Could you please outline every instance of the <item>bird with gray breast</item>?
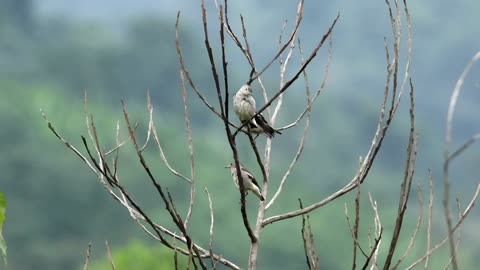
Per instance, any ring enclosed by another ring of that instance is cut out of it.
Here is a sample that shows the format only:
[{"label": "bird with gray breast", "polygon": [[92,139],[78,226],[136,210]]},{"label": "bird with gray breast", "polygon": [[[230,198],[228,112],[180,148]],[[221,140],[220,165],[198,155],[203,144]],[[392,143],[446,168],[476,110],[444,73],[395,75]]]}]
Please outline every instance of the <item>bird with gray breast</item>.
[{"label": "bird with gray breast", "polygon": [[[243,180],[243,184],[245,191],[245,192],[252,191],[261,201],[265,200],[263,196],[259,186],[254,176],[240,163],[239,164],[240,169],[241,173],[241,176]],[[230,168],[232,177],[237,188],[239,188],[239,185],[237,172],[235,163],[234,162],[229,164],[230,165],[225,168]]]},{"label": "bird with gray breast", "polygon": [[250,132],[257,134],[263,134],[270,138],[274,137],[275,133],[282,134],[269,125],[267,121],[262,114],[257,114],[251,121],[250,119],[256,114],[256,104],[255,100],[252,95],[252,89],[250,85],[243,85],[237,92],[233,97],[233,107],[235,112],[242,124],[250,120],[248,124],[249,126]]}]

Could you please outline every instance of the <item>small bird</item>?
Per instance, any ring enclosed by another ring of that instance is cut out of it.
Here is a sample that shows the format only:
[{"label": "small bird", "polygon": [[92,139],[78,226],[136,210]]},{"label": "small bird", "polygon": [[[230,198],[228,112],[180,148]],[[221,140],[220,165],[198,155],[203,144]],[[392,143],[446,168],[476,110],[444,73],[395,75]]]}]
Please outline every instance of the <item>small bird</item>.
[{"label": "small bird", "polygon": [[[252,95],[252,89],[250,85],[243,85],[237,92],[233,97],[233,105],[235,113],[243,124],[251,119],[256,113],[256,103]],[[263,133],[269,138],[274,137],[275,133],[282,134],[270,126],[262,114],[257,114],[248,124],[251,132],[258,134]]]},{"label": "small bird", "polygon": [[[243,184],[245,191],[245,192],[252,191],[261,201],[265,200],[262,194],[258,184],[254,176],[240,163],[239,164],[241,172],[241,176],[243,179]],[[229,166],[224,167],[226,168],[230,168],[232,176],[232,177],[237,188],[239,188],[236,166],[234,162],[230,163]]]}]

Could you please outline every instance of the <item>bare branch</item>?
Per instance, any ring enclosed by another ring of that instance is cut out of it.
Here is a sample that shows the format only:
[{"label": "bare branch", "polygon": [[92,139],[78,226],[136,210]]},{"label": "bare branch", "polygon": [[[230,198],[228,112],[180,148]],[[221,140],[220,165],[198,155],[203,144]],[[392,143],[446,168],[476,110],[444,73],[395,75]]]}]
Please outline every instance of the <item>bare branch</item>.
[{"label": "bare branch", "polygon": [[[283,93],[297,80],[299,76],[303,71],[315,57],[319,49],[321,48],[325,41],[331,34],[338,20],[340,15],[337,15],[332,24],[328,30],[324,35],[321,40],[304,63],[291,79],[287,81],[283,87],[274,95],[270,99],[264,106],[259,109],[255,115],[250,118],[250,120],[257,116],[257,115],[261,113],[267,108]],[[234,136],[249,122],[247,121],[243,124],[235,131]]]},{"label": "bare branch", "polygon": [[105,243],[107,251],[108,258],[111,266],[111,269],[114,270],[116,269],[115,266],[113,258],[111,252],[110,247],[108,241],[105,241]]},{"label": "bare branch", "polygon": [[[217,96],[219,100],[220,109],[221,113],[221,118],[224,118],[225,114],[225,111],[222,102],[222,97],[220,89],[220,84],[214,58],[213,51],[210,45],[208,34],[208,26],[207,22],[206,11],[204,3],[204,0],[201,0],[201,6],[204,37],[205,39],[204,38],[205,47],[207,51],[209,60],[210,61],[211,71],[214,80],[215,86],[215,88],[217,92]],[[223,27],[220,28],[223,29]]]},{"label": "bare branch", "polygon": [[475,134],[468,140],[463,144],[449,156],[448,160],[451,161],[461,154],[461,153],[467,149],[472,145],[479,140],[480,140],[480,133],[476,133],[478,134]]},{"label": "bare branch", "polygon": [[[480,193],[480,182],[477,186],[476,190],[469,203],[461,214],[455,225],[455,226],[452,227],[452,234],[460,227],[473,208],[477,200]],[[448,234],[445,238],[433,247],[431,249],[427,250],[426,254],[413,263],[407,268],[405,269],[409,270],[412,269],[417,265],[427,258],[434,252],[439,248],[443,246],[449,239],[449,235]]]},{"label": "bare branch", "polygon": [[332,51],[333,41],[332,34],[329,38],[329,45],[328,52],[327,65],[326,63],[323,79],[317,91],[311,100],[310,104],[311,104],[309,107],[308,102],[303,112],[298,116],[296,120],[289,124],[283,127],[277,128],[279,131],[291,128],[297,125],[301,119],[305,116],[308,111],[311,111],[311,108],[317,98],[324,89],[329,76],[330,66],[332,58]]},{"label": "bare branch", "polygon": [[398,269],[398,267],[403,260],[404,260],[411,250],[415,242],[417,235],[418,231],[419,231],[422,219],[423,213],[423,198],[421,188],[419,183],[417,187],[418,200],[419,208],[419,212],[417,216],[417,222],[414,230],[411,237],[408,245],[406,249],[401,257],[393,267],[392,269]]},{"label": "bare branch", "polygon": [[86,258],[85,256],[85,261],[83,269],[86,270],[90,269],[89,268],[89,264],[91,253],[91,248],[92,244],[90,241],[87,248]]},{"label": "bare branch", "polygon": [[213,207],[211,197],[209,192],[207,188],[205,186],[205,191],[207,195],[207,198],[209,203],[210,215],[210,219],[209,238],[209,252],[211,260],[211,264],[213,270],[214,269],[216,268],[216,263],[214,259],[213,252],[213,232],[214,220]]},{"label": "bare branch", "polygon": [[[127,111],[124,103],[122,100],[122,108],[127,126],[132,142],[135,148],[140,162],[148,176],[152,184],[153,184],[163,201],[167,210],[175,224],[180,230],[184,236],[187,242],[187,246],[191,249],[193,247],[193,243],[190,237],[187,233],[186,229],[179,215],[176,211],[172,200],[171,204],[165,195],[161,186],[156,180],[152,173],[143,156],[137,143],[137,141],[131,125]],[[197,248],[192,250],[196,253],[202,269],[206,269]]]},{"label": "bare branch", "polygon": [[[342,188],[321,201],[320,201],[302,209],[296,210],[283,214],[267,218],[263,221],[262,226],[266,226],[268,224],[300,215],[314,210],[340,197],[354,189],[358,183],[363,183],[373,163],[385,137],[386,133],[390,126],[391,122],[396,114],[397,108],[401,99],[400,98],[403,94],[403,89],[397,93],[396,89],[397,85],[398,61],[399,52],[397,49],[394,54],[393,66],[388,64],[387,69],[387,78],[385,86],[384,99],[380,113],[377,129],[372,140],[371,146],[366,155],[363,164],[353,179]],[[387,118],[385,120],[385,112],[387,103],[387,99],[389,95],[389,86],[392,76],[393,78],[393,82],[392,101]],[[389,62],[390,58],[387,45],[386,48],[387,63]],[[397,38],[394,43],[399,43],[401,39]],[[408,66],[407,64],[406,73],[408,75]],[[411,49],[407,51],[411,54]],[[402,19],[399,16],[397,20]],[[394,25],[392,21],[392,27]]]},{"label": "bare branch", "polygon": [[[289,38],[285,44],[284,45],[273,58],[263,69],[252,77],[249,82],[252,82],[271,66],[278,58],[289,45],[295,38],[296,35],[302,19],[304,0],[300,0],[297,9],[297,16],[295,25],[293,30]],[[339,15],[338,15],[334,23],[334,25],[337,19],[338,19]]]},{"label": "bare branch", "polygon": [[370,260],[372,265],[371,270],[377,270],[378,268],[377,262],[378,258],[378,253],[381,241],[381,237],[383,232],[383,229],[379,215],[376,201],[373,200],[371,195],[372,194],[368,193],[371,206],[374,212],[375,239],[375,243],[372,245],[371,250],[371,254],[367,260],[367,265],[366,263],[367,267]]},{"label": "bare branch", "polygon": [[194,204],[195,196],[195,170],[194,155],[194,151],[190,121],[188,106],[187,95],[186,91],[184,75],[183,71],[180,71],[182,95],[183,99],[184,109],[184,117],[188,142],[189,153],[190,165],[190,201],[184,223],[185,228],[188,228],[188,224],[191,216]]},{"label": "bare branch", "polygon": [[41,112],[42,116],[47,123],[48,128],[49,128],[56,137],[65,144],[65,146],[75,153],[80,159],[84,161],[87,165],[93,172],[97,173],[96,169],[94,167],[83,154],[72,145],[66,140],[56,131],[51,123],[47,118],[46,114],[41,110]]},{"label": "bare branch", "polygon": [[[147,136],[144,145],[140,148],[142,152],[147,146],[149,141],[150,141],[151,133],[153,126],[153,113],[149,113],[149,122],[147,132]],[[149,107],[148,104],[151,104],[150,93],[151,92],[147,91],[147,108],[149,112],[153,112],[153,111],[150,105]]]},{"label": "bare branch", "polygon": [[[348,183],[342,188],[320,201],[302,209],[292,211],[287,213],[274,216],[264,219],[262,223],[263,227],[269,224],[282,220],[295,217],[312,211],[346,194],[357,187],[357,183],[361,184],[366,177],[381,146],[391,122],[393,115],[387,119],[385,125],[383,125],[385,114],[385,110],[388,94],[388,87],[385,88],[384,98],[376,131],[372,140],[371,146],[360,168],[357,173],[349,183]],[[390,72],[386,78],[390,76]]]},{"label": "bare branch", "polygon": [[[297,7],[297,17],[295,25],[293,30],[285,44],[283,45],[275,55],[270,62],[268,62],[264,68],[259,71],[256,70],[246,38],[246,33],[244,23],[242,23],[242,32],[246,43],[244,47],[237,36],[236,36],[231,27],[228,20],[228,10],[227,5],[228,1],[225,1],[225,17],[226,19],[224,24],[227,32],[235,43],[243,53],[255,73],[251,76],[247,84],[251,84],[255,80],[260,77],[262,73],[266,71],[281,55],[295,37],[299,28],[302,19],[304,0],[299,0],[299,3]],[[242,22],[243,22],[243,17],[241,17]],[[217,10],[218,8],[218,2],[217,4]]]},{"label": "bare branch", "polygon": [[[320,269],[319,266],[319,261],[314,242],[313,235],[311,228],[309,216],[307,214],[305,219],[305,215],[302,215],[302,228],[301,230],[304,247],[304,251],[306,258],[306,262],[310,270],[316,270]],[[299,199],[300,208],[304,208],[303,207],[301,200]]]},{"label": "bare branch", "polygon": [[[194,91],[200,99],[210,110],[211,111],[221,119],[225,121],[224,115],[222,111],[218,112],[213,105],[212,106],[198,89],[194,83],[192,78],[191,78],[190,74],[186,68],[184,63],[183,56],[180,46],[179,39],[179,19],[180,13],[177,14],[176,29],[176,44],[177,54],[179,58],[180,66],[181,70],[184,74],[190,86]],[[228,125],[233,126],[231,127],[237,128],[237,126],[229,122],[228,121]],[[218,81],[218,74],[216,77]]]},{"label": "bare branch", "polygon": [[417,149],[417,139],[415,127],[414,98],[414,88],[412,83],[410,79],[410,129],[409,140],[407,148],[407,154],[405,167],[404,178],[401,186],[399,202],[399,206],[395,225],[387,257],[384,266],[384,270],[390,269],[390,267],[393,257],[400,235],[403,222],[404,215],[407,208],[411,187],[416,165]]},{"label": "bare branch", "polygon": [[[281,88],[284,86],[285,82],[285,77],[286,69],[292,56],[295,45],[296,33],[292,36],[292,37],[289,43],[289,51],[288,49],[287,55],[284,61],[281,61],[280,72],[280,83],[279,87]],[[272,127],[274,124],[277,116],[282,106],[283,102],[283,94],[281,94],[278,99],[271,121]],[[302,18],[303,8],[303,1],[299,2],[299,7],[297,13],[296,21],[296,25],[299,25]],[[304,62],[304,58],[303,53],[301,50],[300,41],[299,42],[299,48],[302,60],[302,64]],[[306,77],[305,72],[303,72],[305,79]],[[308,81],[306,81],[307,83],[308,85]]]},{"label": "bare branch", "polygon": [[357,247],[361,247],[360,246],[358,242],[358,234],[360,223],[360,193],[361,195],[360,189],[360,185],[357,185],[357,193],[355,199],[355,221],[354,226],[352,232],[352,238],[354,239],[353,244],[353,255],[352,270],[355,270],[356,268],[357,251]]},{"label": "bare branch", "polygon": [[[161,143],[152,117],[150,117],[151,121],[148,126],[151,126],[151,131],[152,131],[156,146],[158,147],[159,153],[161,158],[163,162],[167,167],[171,173],[184,180],[191,184],[191,179],[176,171],[170,164],[165,154],[165,152]],[[148,97],[147,102],[148,112],[150,116],[154,115],[153,114],[153,106],[151,103],[150,97],[149,99]]]},{"label": "bare branch", "polygon": [[[429,169],[429,194],[428,209],[428,213],[427,234],[427,244],[426,251],[430,250],[431,244],[432,227],[433,213],[433,202],[434,198],[433,187],[433,178],[431,174],[431,171]],[[427,255],[425,259],[424,269],[427,269],[428,265],[429,257],[431,256]]]},{"label": "bare branch", "polygon": [[[106,191],[117,201],[128,210],[131,216],[147,234],[160,241],[166,246],[188,256],[191,255],[196,258],[208,258],[213,257],[215,261],[219,262],[231,269],[240,269],[240,267],[219,255],[212,253],[191,241],[190,250],[194,250],[195,254],[172,245],[160,234],[163,233],[188,245],[188,238],[182,237],[155,223],[150,219],[136,203],[119,183],[116,169],[112,172],[105,160],[98,162],[89,149],[86,139],[82,136],[82,140],[87,151],[88,156],[85,156],[58,133],[47,118],[46,114],[42,112],[42,115],[46,122],[48,127],[53,134],[72,151],[84,161],[90,169],[97,177],[103,185]],[[86,117],[87,127],[91,138],[95,145],[95,151],[98,148],[99,142],[95,140],[95,126],[91,117]],[[102,179],[106,179],[115,185],[112,187],[118,189],[121,195],[117,195],[112,188]],[[116,146],[113,151],[118,151],[120,142],[118,134],[119,134],[117,124]],[[127,127],[129,127],[130,137],[138,125],[137,123],[133,128],[127,121]],[[150,232],[141,221],[146,221],[155,233]],[[157,141],[159,146],[158,137],[155,129],[152,124],[152,132]],[[96,153],[101,158],[107,154]],[[148,112],[151,113],[151,107]],[[114,161],[114,166],[117,161]]]},{"label": "bare branch", "polygon": [[[282,179],[278,188],[274,195],[270,201],[264,209],[268,209],[273,203],[280,194],[287,179],[291,172],[291,171],[303,152],[304,146],[306,139],[310,127],[311,113],[310,115],[312,102],[310,96],[310,89],[308,81],[308,76],[306,70],[304,70],[304,79],[306,83],[307,110],[308,112],[303,134],[301,138],[297,152],[294,157]],[[303,54],[299,43],[299,49],[302,56],[302,62],[303,60]],[[277,112],[278,104],[274,113],[274,117]]]},{"label": "bare branch", "polygon": [[176,247],[174,250],[174,257],[173,255],[174,260],[174,264],[175,270],[178,270],[178,253]]},{"label": "bare branch", "polygon": [[[450,153],[451,135],[452,131],[453,117],[456,107],[457,102],[463,83],[470,71],[470,70],[476,61],[480,60],[480,52],[477,52],[470,61],[465,68],[457,82],[451,96],[447,114],[446,133],[445,138],[444,161],[443,167],[444,185],[444,196],[443,201],[445,212],[445,217],[447,225],[448,232],[448,236],[453,269],[456,270],[458,269],[455,246],[453,236],[453,228],[449,202],[449,193],[450,189],[449,178],[449,163],[451,159]],[[456,151],[454,156],[460,152]],[[460,148],[462,152],[464,149]]]},{"label": "bare branch", "polygon": [[378,253],[378,248],[381,241],[382,236],[383,232],[383,228],[380,228],[380,232],[378,238],[375,239],[375,242],[370,254],[364,264],[362,268],[362,270],[365,270],[368,266],[369,265],[372,258],[376,257]]},{"label": "bare branch", "polygon": [[[346,203],[345,202],[344,211],[344,212],[350,232],[354,241],[354,245],[355,245],[354,249],[356,249],[357,246],[359,249],[365,257],[369,257],[368,256],[364,250],[362,249],[358,240],[358,228],[356,233],[354,227],[354,226],[351,225],[350,218],[348,211],[348,208]],[[354,254],[354,257],[356,257],[356,254]],[[356,251],[353,252],[356,253]],[[354,235],[356,234],[357,236]]]}]

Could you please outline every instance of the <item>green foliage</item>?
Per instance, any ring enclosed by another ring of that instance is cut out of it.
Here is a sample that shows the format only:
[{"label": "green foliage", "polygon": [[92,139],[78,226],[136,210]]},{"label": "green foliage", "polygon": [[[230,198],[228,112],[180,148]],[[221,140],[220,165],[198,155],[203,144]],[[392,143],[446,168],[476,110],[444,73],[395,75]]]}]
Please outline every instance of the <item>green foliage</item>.
[{"label": "green foliage", "polygon": [[[150,246],[146,245],[142,242],[137,240],[138,241],[132,241],[122,248],[114,249],[112,253],[113,262],[117,270],[127,270],[131,269],[140,270],[163,269],[175,269],[174,260],[174,252],[166,247],[160,246]],[[89,270],[111,270],[111,263],[110,258],[106,257],[92,264]],[[178,269],[186,269],[186,257],[181,254],[177,254]]]},{"label": "green foliage", "polygon": [[5,240],[3,236],[3,224],[5,219],[6,205],[6,199],[3,193],[1,191],[0,194],[0,250],[2,254],[2,258],[4,262],[5,268],[7,264],[7,246]]},{"label": "green foliage", "polygon": [[[118,100],[124,97],[133,122],[140,122],[138,133],[143,137],[146,126],[145,92],[149,88],[155,108],[155,119],[160,139],[170,163],[180,172],[188,175],[189,167],[178,73],[178,64],[174,44],[174,21],[152,17],[133,19],[115,31],[95,23],[82,24],[59,17],[35,19],[28,1],[10,0],[0,2],[0,143],[1,190],[9,197],[9,218],[0,222],[8,244],[10,269],[73,269],[82,264],[84,249],[90,241],[97,242],[110,241],[117,269],[172,269],[173,253],[162,247],[147,246],[138,241],[127,242],[131,236],[144,235],[128,215],[104,190],[82,161],[60,143],[46,127],[39,110],[43,109],[58,131],[83,152],[79,135],[86,135],[83,108],[83,95],[86,88],[89,98],[89,110],[93,115],[102,142],[107,148],[113,146],[116,120],[120,121],[122,138],[127,137]],[[278,201],[267,214],[272,215],[295,209],[300,196],[306,204],[324,197],[347,182],[357,167],[357,157],[364,154],[375,128],[383,86],[384,67],[383,36],[365,38],[365,29],[377,29],[378,16],[364,16],[357,22],[358,9],[356,13],[346,16],[335,38],[333,68],[349,67],[344,70],[332,70],[332,78],[313,113],[315,117],[300,164],[292,173]],[[211,193],[215,211],[214,250],[244,267],[249,243],[238,211],[238,194],[227,171],[223,168],[231,159],[221,123],[189,92],[189,103],[192,120],[198,190],[207,187]],[[408,119],[396,119],[372,172],[362,189],[370,191],[381,207],[380,212],[385,227],[392,227],[397,203],[391,198],[398,190]],[[347,269],[351,262],[344,259],[353,245],[343,213],[344,202],[352,206],[353,196],[348,196],[312,214],[312,224],[322,267],[326,269]],[[300,220],[292,220],[266,228],[258,261],[260,269],[295,269],[304,264],[300,236]],[[121,149],[121,179],[131,193],[157,222],[170,225],[162,203],[148,182],[131,147]],[[429,38],[442,47],[428,46],[428,53],[416,53],[416,78],[422,78],[422,72],[433,78],[432,87],[422,86],[426,89],[441,89],[453,84],[451,79],[439,73],[435,67],[442,67],[445,73],[457,75],[459,68],[454,65],[443,65],[437,51],[450,46],[457,47],[458,38],[452,39],[449,35],[462,36],[463,31],[444,31],[432,38],[428,27],[428,35],[416,35],[416,39]],[[202,36],[198,40],[188,27],[202,27],[182,23],[180,37],[186,63],[202,91],[211,101],[215,101],[208,60],[202,58]],[[270,192],[274,191],[296,148],[302,128],[295,128],[275,138]],[[180,212],[184,214],[188,200],[188,186],[172,176],[161,162],[157,150],[150,145],[144,152],[147,160],[163,185],[169,188]],[[195,240],[205,247],[208,242],[209,217],[206,198],[198,191],[190,228]],[[435,165],[439,143],[434,121],[422,122],[419,116],[420,142],[429,144],[419,150],[423,155],[418,161]],[[304,103],[292,104],[298,89],[291,89],[292,99],[287,98],[278,125],[289,122]],[[261,32],[263,42],[272,41],[274,46],[270,47],[251,38],[251,44],[260,59],[268,57],[272,48],[276,48],[277,37],[269,39]],[[441,102],[436,102],[440,95],[424,95],[418,90],[419,101],[423,99],[435,100],[424,110],[438,118],[445,113]],[[242,136],[238,137],[245,149],[240,149],[241,158],[257,176],[260,172],[251,155],[248,141]],[[479,248],[472,245],[471,250],[462,250],[464,268],[478,264],[478,256],[472,256]],[[372,219],[368,203],[364,201],[361,229],[367,229]],[[277,5],[268,17],[249,18],[248,23],[280,18],[276,11],[287,10],[281,5]],[[434,269],[441,269],[449,249],[445,249],[435,256]],[[424,6],[414,18],[425,22],[424,16],[434,19],[433,10]],[[471,99],[468,109],[462,116],[468,120],[477,115],[467,113],[477,108],[476,99]],[[337,14],[337,6],[318,2],[324,13]],[[230,69],[229,77],[243,79],[248,75],[239,69]],[[254,217],[255,198],[248,196],[247,201],[250,216]],[[92,264],[92,269],[109,269],[108,260]],[[406,229],[400,240],[400,247],[407,246],[410,231]],[[319,23],[308,24],[306,15],[305,25],[318,35]],[[411,228],[415,221],[412,214],[406,218],[405,228]],[[238,58],[228,57],[229,67],[238,66]],[[345,33],[355,37],[356,42],[345,42]],[[424,247],[419,245],[412,256],[420,255]],[[386,228],[383,239],[385,244],[391,234]],[[256,35],[257,28],[249,27],[249,35]],[[468,52],[464,44],[459,51],[459,55]],[[360,21],[364,19],[373,27],[365,27]],[[0,248],[4,253],[7,245],[0,241]],[[227,55],[236,53],[227,45]],[[424,104],[418,103],[418,111],[422,110]],[[364,234],[361,242],[367,246]],[[274,84],[268,79],[267,88]],[[219,32],[211,31],[212,38]],[[10,9],[16,5],[24,7]]]}]

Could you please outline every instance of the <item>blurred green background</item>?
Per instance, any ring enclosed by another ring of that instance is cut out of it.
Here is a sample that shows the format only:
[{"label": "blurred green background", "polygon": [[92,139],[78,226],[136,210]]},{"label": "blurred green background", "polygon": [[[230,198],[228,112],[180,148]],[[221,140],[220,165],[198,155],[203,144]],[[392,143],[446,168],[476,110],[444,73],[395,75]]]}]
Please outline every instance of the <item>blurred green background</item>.
[{"label": "blurred green background", "polygon": [[[108,269],[104,241],[108,240],[120,269],[169,269],[173,254],[146,236],[129,216],[105,191],[82,161],[60,143],[47,128],[39,109],[44,111],[60,133],[81,149],[80,135],[86,135],[83,106],[84,93],[88,92],[89,110],[94,114],[98,130],[106,146],[113,146],[117,119],[123,126],[120,99],[125,99],[132,118],[140,122],[139,132],[146,129],[146,94],[149,89],[154,104],[157,129],[170,162],[180,173],[189,174],[189,167],[178,66],[174,40],[175,12],[181,11],[181,44],[188,68],[203,93],[216,105],[214,86],[204,48],[199,3],[195,1],[119,1],[1,0],[0,8],[0,191],[5,193],[8,203],[4,232],[8,247],[9,269],[81,269],[88,244],[92,241],[92,269]],[[385,58],[383,37],[392,38],[386,4],[382,1],[306,1],[303,24],[299,35],[305,52],[312,50],[339,11],[342,16],[333,34],[333,58],[328,82],[313,111],[312,126],[300,164],[295,168],[275,206],[267,212],[268,216],[299,208],[297,198],[301,197],[306,205],[322,199],[348,182],[356,171],[359,156],[365,155],[375,128],[385,83]],[[455,2],[430,0],[410,2],[413,37],[413,59],[411,72],[416,92],[417,126],[419,134],[419,153],[415,181],[421,183],[425,198],[428,185],[428,168],[432,170],[436,196],[434,243],[441,239],[445,229],[440,197],[442,190],[441,168],[445,122],[448,100],[458,77],[474,53],[480,49],[479,2],[474,0]],[[207,187],[211,193],[215,211],[214,250],[242,266],[247,265],[248,241],[239,210],[238,196],[225,165],[232,159],[221,122],[208,111],[193,93],[188,93],[194,135],[197,188],[196,204],[190,227],[192,235],[205,247],[208,243],[209,214],[203,187]],[[363,186],[361,239],[365,240],[374,218],[366,197],[368,191],[377,201],[384,228],[384,243],[390,239],[397,207],[397,195],[402,177],[408,136],[408,109],[406,102],[401,108],[370,175]],[[230,20],[236,32],[240,34],[239,13],[245,18],[251,48],[258,65],[263,66],[277,50],[279,33],[284,20],[288,19],[290,30],[295,18],[296,3],[288,1],[248,1],[230,4]],[[351,238],[344,214],[344,204],[353,212],[353,195],[348,195],[312,213],[312,225],[322,269],[345,269],[351,265]],[[300,231],[301,219],[294,219],[268,226],[264,231],[260,252],[259,269],[299,269],[305,267]],[[151,187],[130,146],[122,150],[120,174],[122,182],[157,222],[170,224],[162,203]],[[478,130],[480,67],[474,67],[461,95],[454,127],[454,146],[458,146]],[[458,197],[465,206],[478,179],[479,146],[475,146],[452,164],[452,196]],[[273,141],[273,150],[270,199],[296,150],[303,128],[299,127],[285,132]],[[475,208],[463,228],[459,259],[462,269],[472,269],[479,264],[479,210]],[[161,161],[157,151],[152,146],[145,154],[160,181],[171,190],[181,212],[185,213],[189,190],[185,183],[171,175]],[[237,48],[229,41],[227,46],[231,92],[248,80],[249,68]],[[284,107],[275,126],[286,125],[295,119],[305,102],[304,91],[300,82],[287,91]],[[403,253],[415,224],[418,209],[415,195],[408,211],[396,259]],[[325,47],[309,70],[311,84],[315,86],[321,81],[327,56]],[[279,89],[278,63],[262,77],[270,95]],[[406,261],[411,262],[423,254],[426,244],[425,229],[421,229],[417,243]],[[218,39],[218,26],[213,1],[207,1],[212,42]],[[246,148],[239,153],[242,160],[254,173],[260,174],[250,149]],[[432,269],[439,269],[447,263],[448,249],[442,248],[432,259]],[[255,198],[247,196],[251,219],[254,219]],[[248,145],[244,136],[240,136],[239,145]],[[292,64],[289,75],[299,63],[298,58]],[[379,257],[384,258],[387,247],[385,243]],[[215,54],[219,56],[218,44],[214,45]],[[258,104],[262,104],[260,95],[256,95]]]}]

